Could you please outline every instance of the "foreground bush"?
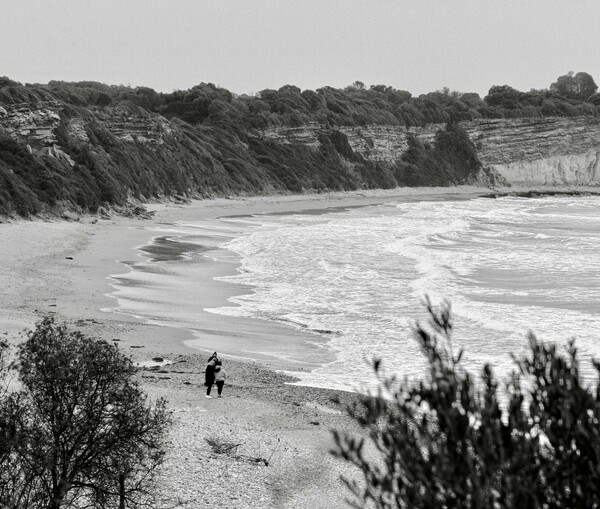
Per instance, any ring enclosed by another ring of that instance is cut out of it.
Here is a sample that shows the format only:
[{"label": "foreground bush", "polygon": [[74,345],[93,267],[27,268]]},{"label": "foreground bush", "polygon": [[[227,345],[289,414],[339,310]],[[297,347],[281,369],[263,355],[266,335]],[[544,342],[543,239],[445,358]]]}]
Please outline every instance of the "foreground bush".
[{"label": "foreground bush", "polygon": [[528,354],[514,361],[517,368],[505,385],[507,393],[503,404],[498,399],[498,384],[489,365],[484,366],[479,384],[461,365],[461,352],[453,354],[451,339],[452,327],[448,305],[435,309],[428,305],[431,320],[427,327],[417,326],[416,337],[428,362],[428,378],[418,383],[410,383],[381,375],[379,360],[374,365],[381,381],[378,395],[361,397],[349,410],[352,417],[365,431],[366,436],[358,438],[334,432],[336,445],[333,453],[359,468],[363,476],[362,482],[346,481],[352,495],[351,504],[356,507],[402,508],[600,508],[600,392],[582,385],[574,342],[570,341],[565,355],[558,352],[555,346],[543,344],[530,333]]},{"label": "foreground bush", "polygon": [[28,508],[58,509],[64,507],[129,508],[147,506],[151,503],[154,474],[163,459],[165,439],[170,419],[163,399],[151,406],[134,378],[135,369],[130,359],[109,343],[91,339],[54,322],[53,318],[45,317],[27,336],[26,341],[20,346],[13,367],[21,384],[18,391],[0,393],[0,507],[13,509]]}]

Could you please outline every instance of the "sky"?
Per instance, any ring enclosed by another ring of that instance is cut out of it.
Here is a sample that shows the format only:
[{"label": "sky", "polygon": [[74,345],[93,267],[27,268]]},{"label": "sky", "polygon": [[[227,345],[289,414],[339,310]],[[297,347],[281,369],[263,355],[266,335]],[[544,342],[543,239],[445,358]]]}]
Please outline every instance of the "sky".
[{"label": "sky", "polygon": [[507,84],[521,91],[545,88],[569,71],[590,73],[600,84],[600,5],[600,0],[256,0],[0,0],[0,74],[22,83],[46,83],[51,80],[77,81],[88,80],[118,85],[147,86],[162,92],[187,89],[202,82],[213,83],[239,94],[251,94],[267,88],[276,89],[287,84],[313,90],[325,86],[342,88],[361,80],[366,86],[384,84],[416,95],[446,88],[485,95],[491,86]]}]

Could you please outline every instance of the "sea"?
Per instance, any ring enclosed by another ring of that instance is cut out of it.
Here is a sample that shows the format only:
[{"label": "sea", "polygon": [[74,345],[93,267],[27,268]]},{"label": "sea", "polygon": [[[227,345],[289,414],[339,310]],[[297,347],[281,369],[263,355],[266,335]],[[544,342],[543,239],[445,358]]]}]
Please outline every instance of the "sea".
[{"label": "sea", "polygon": [[[194,331],[193,318],[199,307],[191,292],[199,265],[212,260],[235,263],[235,270],[219,279],[243,290],[221,306],[203,309],[211,314],[276,322],[305,332],[327,351],[327,362],[309,372],[293,373],[302,385],[347,390],[362,390],[377,385],[371,362],[381,358],[384,374],[416,380],[426,376],[425,359],[415,338],[416,324],[427,326],[426,299],[436,307],[447,301],[451,309],[453,329],[450,343],[444,343],[456,354],[463,350],[462,366],[477,378],[486,362],[501,381],[516,368],[514,358],[525,354],[530,331],[543,341],[557,343],[561,350],[574,337],[584,378],[591,384],[598,378],[590,360],[600,357],[600,196],[550,196],[536,198],[508,197],[402,202],[294,213],[228,217],[207,221],[190,221],[161,226],[155,238],[154,256],[131,265],[129,274],[112,276],[119,302],[118,311],[144,316],[144,308],[155,323],[178,324]],[[140,287],[152,288],[150,309],[142,300]],[[206,247],[207,230],[218,241]],[[159,252],[173,253],[173,246],[181,256],[155,256]],[[185,292],[186,298],[174,303],[178,291]],[[134,273],[135,285],[129,284]]]}]

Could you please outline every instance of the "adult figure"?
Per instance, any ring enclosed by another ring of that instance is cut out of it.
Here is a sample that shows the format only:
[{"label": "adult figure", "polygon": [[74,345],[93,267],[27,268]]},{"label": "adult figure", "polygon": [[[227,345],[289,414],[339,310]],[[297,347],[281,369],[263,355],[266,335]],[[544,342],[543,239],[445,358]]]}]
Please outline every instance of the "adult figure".
[{"label": "adult figure", "polygon": [[222,366],[221,360],[217,360],[214,370],[214,374],[215,382],[217,386],[218,393],[218,397],[221,398],[222,391],[224,386],[227,375],[225,370]]},{"label": "adult figure", "polygon": [[212,387],[215,381],[215,367],[218,360],[217,353],[216,355],[216,351],[208,360],[205,370],[205,380],[204,384],[207,388],[206,394],[206,398],[212,398],[212,396],[210,395]]}]

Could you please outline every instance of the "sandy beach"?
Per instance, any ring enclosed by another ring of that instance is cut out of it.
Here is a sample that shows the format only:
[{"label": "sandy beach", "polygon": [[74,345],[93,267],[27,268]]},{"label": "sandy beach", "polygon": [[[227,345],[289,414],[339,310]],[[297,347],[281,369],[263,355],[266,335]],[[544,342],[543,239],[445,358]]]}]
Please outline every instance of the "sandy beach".
[{"label": "sandy beach", "polygon": [[[419,188],[312,195],[276,196],[195,201],[188,205],[150,204],[147,209],[154,212],[153,219],[80,217],[78,221],[13,221],[0,224],[0,286],[0,335],[15,344],[22,330],[32,327],[45,314],[50,313],[92,336],[115,342],[137,362],[150,363],[155,357],[169,360],[140,370],[140,380],[152,397],[166,397],[175,415],[168,455],[161,479],[162,507],[196,508],[211,505],[229,508],[346,508],[345,490],[338,476],[355,474],[328,453],[332,445],[331,429],[354,429],[344,413],[344,405],[353,395],[287,384],[292,380],[278,371],[303,371],[327,360],[319,348],[300,362],[292,352],[307,351],[306,343],[315,337],[281,325],[261,321],[221,316],[198,310],[200,336],[181,329],[150,324],[132,316],[108,311],[116,306],[110,276],[127,272],[128,266],[142,255],[138,248],[149,243],[156,234],[152,227],[181,221],[208,220],[225,216],[298,212],[370,205],[394,200],[415,201],[422,200],[467,199],[488,194],[491,190],[474,187]],[[235,272],[235,265],[215,262],[206,264],[202,295],[207,308],[224,306],[230,296],[249,290],[213,278]],[[223,398],[205,399],[203,383],[204,361],[213,350],[220,351],[229,375]],[[207,437],[238,443],[238,459],[214,453],[206,442]],[[258,355],[265,343],[282,346],[278,356]],[[269,466],[251,459],[268,459]]]},{"label": "sandy beach", "polygon": [[[106,339],[118,339],[124,349],[142,345],[146,350],[172,354],[192,354],[199,348],[212,352],[219,344],[228,343],[235,354],[235,336],[241,334],[257,343],[270,337],[288,337],[303,341],[306,336],[287,327],[247,320],[240,320],[199,312],[206,325],[204,338],[194,338],[186,331],[149,325],[134,317],[104,311],[116,307],[109,275],[127,273],[127,264],[139,260],[142,255],[138,248],[150,243],[157,234],[152,227],[184,221],[194,221],[229,216],[323,210],[338,208],[362,206],[400,199],[404,201],[431,199],[466,199],[488,193],[489,189],[465,186],[454,188],[408,188],[396,190],[222,199],[195,201],[188,205],[150,204],[146,208],[154,213],[153,219],[136,219],[114,215],[109,219],[100,219],[94,216],[83,216],[77,221],[61,221],[23,220],[0,223],[2,246],[0,253],[0,282],[4,290],[0,295],[3,312],[0,316],[0,333],[14,335],[31,326],[46,312],[68,321],[79,322],[84,329]],[[235,272],[235,266],[215,262],[206,267],[206,280],[201,291],[206,300],[206,307],[218,307],[226,304],[231,295],[249,290],[214,280],[217,276]],[[260,359],[269,367],[276,369],[287,367],[273,359]],[[247,353],[237,352],[242,359],[252,357]],[[193,338],[196,348],[185,345]]]}]

